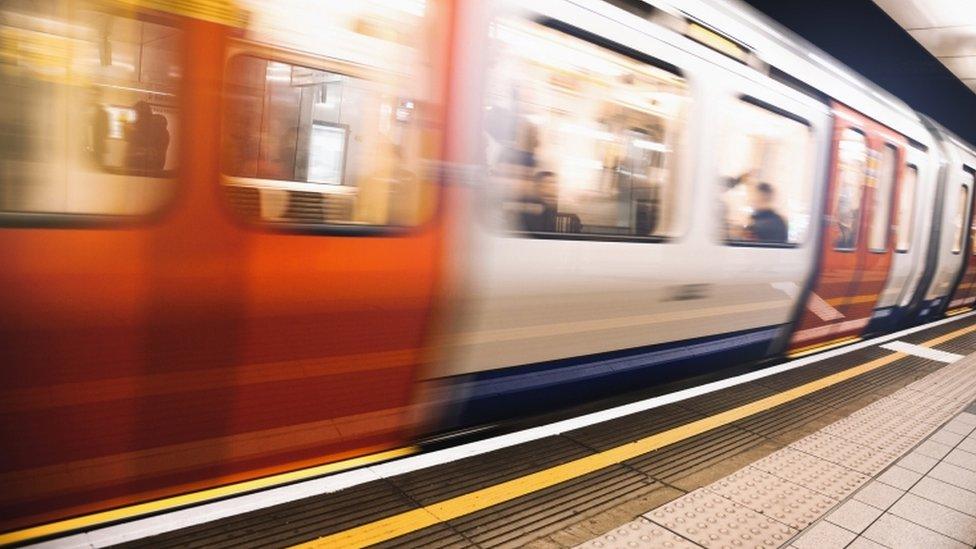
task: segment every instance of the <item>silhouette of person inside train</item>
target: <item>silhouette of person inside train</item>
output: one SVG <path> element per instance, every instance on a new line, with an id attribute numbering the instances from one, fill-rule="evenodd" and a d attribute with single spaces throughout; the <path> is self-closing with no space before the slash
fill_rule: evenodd
<path id="1" fill-rule="evenodd" d="M 156 173 L 163 172 L 166 162 L 167 153 L 170 141 L 170 135 L 168 129 L 168 122 L 166 116 L 159 114 L 154 114 L 152 118 L 152 128 L 153 134 L 150 149 L 150 170 Z"/>
<path id="2" fill-rule="evenodd" d="M 756 185 L 752 196 L 753 202 L 752 206 L 753 210 L 749 224 L 746 229 L 752 240 L 767 243 L 786 243 L 788 234 L 787 225 L 783 218 L 773 208 L 773 203 L 775 196 L 775 191 L 769 183 L 761 182 Z"/>
<path id="3" fill-rule="evenodd" d="M 136 174 L 145 175 L 157 174 L 161 172 L 165 163 L 166 154 L 169 144 L 169 134 L 165 117 L 161 115 L 154 114 L 150 105 L 144 101 L 138 101 L 133 107 L 136 114 L 136 119 L 125 127 L 124 135 L 127 145 L 125 156 L 125 167 Z"/>
<path id="4" fill-rule="evenodd" d="M 103 168 L 105 164 L 105 156 L 107 152 L 107 143 L 109 131 L 109 113 L 104 107 L 101 102 L 101 95 L 96 87 L 91 90 L 92 113 L 91 124 L 91 140 L 89 146 L 89 150 L 96 165 Z"/>

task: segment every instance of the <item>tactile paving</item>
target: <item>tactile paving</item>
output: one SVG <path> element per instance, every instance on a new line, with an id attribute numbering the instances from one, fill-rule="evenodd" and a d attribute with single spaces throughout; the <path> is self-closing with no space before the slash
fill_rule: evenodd
<path id="1" fill-rule="evenodd" d="M 897 455 L 881 451 L 828 434 L 818 432 L 793 443 L 790 447 L 869 475 L 873 475 L 895 460 Z"/>
<path id="2" fill-rule="evenodd" d="M 684 537 L 705 547 L 779 547 L 796 534 L 798 530 L 785 525 L 712 492 L 700 489 L 690 493 L 643 516 Z"/>
<path id="3" fill-rule="evenodd" d="M 794 528 L 802 529 L 814 521 L 836 504 L 837 500 L 753 467 L 747 467 L 706 487 L 705 490 L 711 491 L 768 517 Z"/>
<path id="4" fill-rule="evenodd" d="M 649 548 L 684 549 L 699 548 L 700 546 L 658 525 L 643 517 L 639 518 L 577 547 L 579 549 L 627 549 L 643 547 Z"/>
<path id="5" fill-rule="evenodd" d="M 800 451 L 784 448 L 756 462 L 752 466 L 836 499 L 842 499 L 869 480 L 868 476 L 824 459 Z"/>

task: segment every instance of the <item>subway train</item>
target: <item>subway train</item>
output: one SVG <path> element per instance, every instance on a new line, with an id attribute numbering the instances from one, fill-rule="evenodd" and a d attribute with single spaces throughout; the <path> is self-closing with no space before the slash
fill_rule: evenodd
<path id="1" fill-rule="evenodd" d="M 0 248 L 4 260 L 0 275 L 0 533 L 54 523 L 49 533 L 176 505 L 229 493 L 321 464 L 363 463 L 406 453 L 421 439 L 739 366 L 757 367 L 972 309 L 976 301 L 973 221 L 976 149 L 796 36 L 736 0 L 540 0 L 529 4 L 427 0 L 172 2 L 164 0 L 11 0 L 0 6 Z"/>

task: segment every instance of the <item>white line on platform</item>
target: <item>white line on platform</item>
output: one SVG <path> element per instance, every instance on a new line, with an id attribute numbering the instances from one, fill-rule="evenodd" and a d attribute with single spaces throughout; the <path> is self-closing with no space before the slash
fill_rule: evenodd
<path id="1" fill-rule="evenodd" d="M 151 536 L 309 497 L 337 491 L 381 479 L 388 478 L 552 436 L 743 384 L 869 347 L 882 344 L 917 332 L 973 316 L 976 312 L 970 312 L 787 362 L 779 365 L 729 378 L 549 424 L 379 464 L 212 502 L 99 528 L 37 544 L 36 547 L 55 548 L 79 548 L 102 547 Z"/>
<path id="2" fill-rule="evenodd" d="M 948 363 L 955 362 L 965 357 L 963 355 L 957 354 L 917 345 L 901 341 L 893 341 L 881 346 L 882 348 L 894 351 L 905 353 L 932 360 Z"/>

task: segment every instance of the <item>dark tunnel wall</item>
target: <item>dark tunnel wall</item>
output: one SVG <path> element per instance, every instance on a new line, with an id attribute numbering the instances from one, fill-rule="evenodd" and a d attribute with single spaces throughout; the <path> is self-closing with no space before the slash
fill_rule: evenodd
<path id="1" fill-rule="evenodd" d="M 900 98 L 917 110 L 928 115 L 971 143 L 976 145 L 976 94 L 967 87 L 936 58 L 928 52 L 871 0 L 744 0 L 864 76 Z"/>

